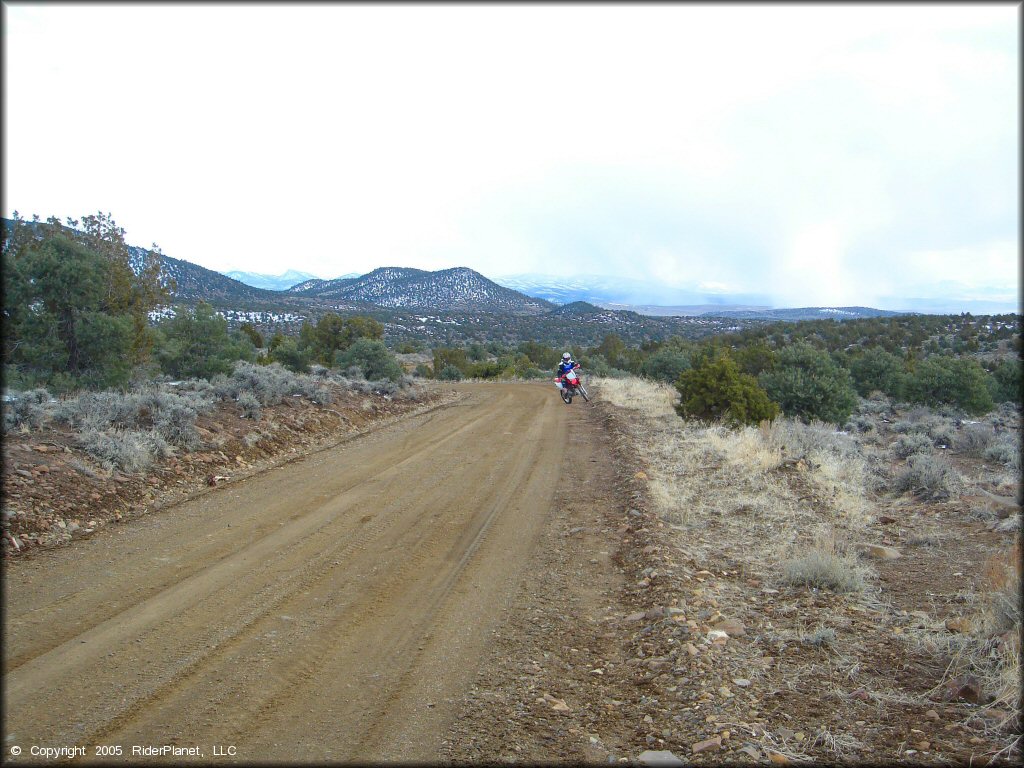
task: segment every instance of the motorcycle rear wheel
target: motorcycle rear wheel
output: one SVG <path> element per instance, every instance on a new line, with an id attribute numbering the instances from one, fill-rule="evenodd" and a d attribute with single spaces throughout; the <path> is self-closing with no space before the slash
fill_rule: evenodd
<path id="1" fill-rule="evenodd" d="M 560 391 L 561 399 L 567 404 L 571 404 L 572 400 L 572 394 L 564 389 Z"/>

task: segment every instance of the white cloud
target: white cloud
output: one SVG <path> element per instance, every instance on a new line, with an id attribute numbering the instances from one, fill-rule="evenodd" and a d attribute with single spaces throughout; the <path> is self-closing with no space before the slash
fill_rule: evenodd
<path id="1" fill-rule="evenodd" d="M 899 285 L 914 286 L 930 293 L 936 283 L 941 282 L 960 287 L 964 298 L 986 298 L 1010 301 L 1015 300 L 1019 288 L 1012 278 L 1016 275 L 1020 256 L 1019 243 L 1004 240 L 985 244 L 979 247 L 916 251 L 908 253 L 905 259 L 894 265 Z"/>
<path id="2" fill-rule="evenodd" d="M 792 241 L 772 273 L 770 281 L 771 291 L 777 305 L 792 306 L 804 303 L 836 306 L 847 305 L 856 301 L 844 264 L 846 256 L 842 233 L 835 222 L 825 221 L 799 229 L 794 235 Z"/>
<path id="3" fill-rule="evenodd" d="M 391 264 L 436 268 L 464 264 L 493 275 L 524 271 L 585 272 L 654 278 L 671 285 L 722 285 L 753 292 L 770 284 L 787 302 L 868 304 L 882 273 L 898 283 L 917 274 L 921 253 L 976 253 L 997 242 L 1019 248 L 1018 8 L 1010 6 L 659 6 L 67 5 L 5 5 L 6 203 L 24 213 L 71 215 L 110 210 L 135 243 L 159 242 L 166 253 L 210 266 L 277 273 L 289 266 L 329 276 Z M 977 260 L 979 285 L 1016 284 L 1016 262 Z M 955 258 L 934 260 L 937 279 L 968 280 Z"/>

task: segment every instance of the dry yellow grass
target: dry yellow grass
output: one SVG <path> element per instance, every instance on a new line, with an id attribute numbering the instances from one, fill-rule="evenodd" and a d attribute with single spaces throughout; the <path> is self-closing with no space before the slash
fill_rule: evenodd
<path id="1" fill-rule="evenodd" d="M 830 534 L 842 541 L 848 534 L 862 529 L 870 517 L 864 500 L 865 464 L 855 440 L 823 424 L 805 425 L 791 419 L 740 429 L 680 419 L 673 408 L 679 397 L 673 387 L 634 378 L 594 380 L 601 399 L 630 412 L 631 437 L 647 466 L 650 494 L 664 520 L 681 527 L 723 527 L 729 534 L 718 539 L 718 545 L 744 553 L 745 560 L 768 557 L 764 562 L 779 562 L 779 552 L 799 542 L 807 532 L 819 532 L 822 520 L 831 525 Z M 800 459 L 802 491 L 779 472 L 788 459 Z"/>
<path id="2" fill-rule="evenodd" d="M 878 454 L 885 454 L 886 441 L 861 441 L 826 424 L 781 419 L 753 428 L 730 429 L 721 425 L 682 420 L 673 409 L 678 396 L 672 387 L 632 378 L 594 381 L 600 399 L 629 412 L 625 423 L 630 443 L 644 466 L 650 499 L 666 524 L 678 532 L 678 547 L 701 568 L 738 570 L 752 584 L 768 582 L 781 589 L 802 584 L 846 595 L 839 601 L 817 606 L 813 614 L 822 631 L 804 638 L 789 638 L 784 616 L 798 616 L 803 608 L 775 600 L 774 627 L 766 633 L 777 643 L 794 641 L 814 646 L 813 637 L 835 637 L 834 629 L 850 624 L 842 606 L 860 602 L 859 610 L 879 621 L 878 639 L 896 636 L 949 663 L 943 682 L 962 674 L 976 675 L 994 699 L 989 706 L 1001 715 L 1000 727 L 1007 728 L 1020 716 L 1020 548 L 987 563 L 985 586 L 966 596 L 973 631 L 952 635 L 941 622 L 896 634 L 891 606 L 882 601 L 874 570 L 855 556 L 853 542 L 877 537 L 872 503 L 887 511 L 885 499 L 877 495 Z M 847 666 L 850 682 L 858 672 L 866 638 L 845 633 L 829 648 L 824 667 L 788 664 L 785 685 L 798 685 L 801 674 L 818 681 Z M 693 584 L 694 596 L 716 597 L 721 605 L 734 607 L 743 602 L 744 581 L 719 579 Z M 867 692 L 880 708 L 921 706 L 927 699 L 896 687 Z M 832 750 L 837 757 L 858 745 L 836 745 Z M 1009 753 L 1021 737 L 1011 734 L 1003 752 Z M 849 685 L 843 683 L 835 694 L 848 702 Z M 930 529 L 924 533 L 930 542 L 938 536 Z M 1004 493 L 1008 496 L 1017 487 L 1014 481 Z M 914 535 L 903 542 L 914 546 Z"/>
<path id="3" fill-rule="evenodd" d="M 638 412 L 647 418 L 656 419 L 670 416 L 675 417 L 674 405 L 678 400 L 678 394 L 674 388 L 667 384 L 650 382 L 637 378 L 629 377 L 619 379 L 597 378 L 593 380 L 603 399 L 618 407 Z"/>

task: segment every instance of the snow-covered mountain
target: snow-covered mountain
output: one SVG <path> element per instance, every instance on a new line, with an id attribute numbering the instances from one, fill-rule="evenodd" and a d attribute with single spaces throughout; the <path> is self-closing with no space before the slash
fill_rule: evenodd
<path id="1" fill-rule="evenodd" d="M 253 287 L 270 290 L 285 290 L 301 282 L 317 278 L 317 276 L 310 273 L 290 269 L 278 275 L 271 275 L 237 270 L 225 272 L 226 276 Z"/>
<path id="2" fill-rule="evenodd" d="M 413 268 L 382 267 L 360 277 L 325 281 L 309 281 L 294 287 L 288 292 L 292 295 L 370 304 L 390 308 L 421 308 L 448 311 L 475 310 L 485 312 L 507 312 L 525 314 L 541 313 L 553 308 L 549 302 L 532 298 L 514 290 L 499 285 L 473 270 L 462 267 L 430 272 Z"/>

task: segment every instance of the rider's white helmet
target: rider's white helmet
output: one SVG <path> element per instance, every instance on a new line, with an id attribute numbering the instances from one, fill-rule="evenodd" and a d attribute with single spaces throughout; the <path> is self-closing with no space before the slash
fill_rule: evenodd
<path id="1" fill-rule="evenodd" d="M 571 355 L 569 352 L 565 352 L 562 356 L 563 361 L 568 361 L 571 359 Z"/>

